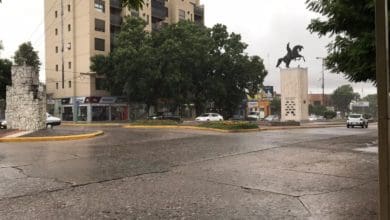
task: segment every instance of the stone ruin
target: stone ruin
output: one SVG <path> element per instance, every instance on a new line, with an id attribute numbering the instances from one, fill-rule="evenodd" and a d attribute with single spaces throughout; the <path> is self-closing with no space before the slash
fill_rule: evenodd
<path id="1" fill-rule="evenodd" d="M 7 129 L 16 129 L 30 131 L 35 131 L 47 128 L 46 127 L 46 89 L 44 85 L 39 82 L 39 73 L 33 70 L 33 68 L 28 66 L 12 66 L 12 86 L 7 86 L 6 97 L 6 105 L 5 118 L 7 122 Z"/>

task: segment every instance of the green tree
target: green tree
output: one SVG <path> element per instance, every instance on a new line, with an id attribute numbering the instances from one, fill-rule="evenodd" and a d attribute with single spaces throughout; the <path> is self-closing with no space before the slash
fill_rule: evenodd
<path id="1" fill-rule="evenodd" d="M 18 50 L 15 53 L 14 57 L 14 61 L 16 65 L 27 65 L 33 67 L 33 69 L 37 72 L 39 72 L 39 69 L 41 64 L 39 60 L 38 52 L 36 51 L 34 51 L 34 49 L 32 46 L 31 42 L 27 42 L 20 45 Z"/>
<path id="2" fill-rule="evenodd" d="M 6 95 L 6 87 L 7 85 L 11 85 L 11 73 L 12 63 L 10 60 L 6 59 L 0 59 L 0 99 L 5 99 Z M 3 45 L 1 41 L 0 42 L 0 52 L 3 48 Z"/>
<path id="3" fill-rule="evenodd" d="M 310 103 L 309 108 L 309 114 L 312 114 L 320 116 L 324 116 L 324 114 L 327 110 L 327 108 L 325 106 L 321 105 L 311 105 Z"/>
<path id="4" fill-rule="evenodd" d="M 333 103 L 336 109 L 337 110 L 343 112 L 343 113 L 348 112 L 348 107 L 352 100 L 358 98 L 359 95 L 356 92 L 355 94 L 351 85 L 342 85 L 335 90 L 331 96 L 332 100 Z"/>
<path id="5" fill-rule="evenodd" d="M 274 97 L 270 104 L 271 112 L 272 115 L 279 115 L 280 117 L 281 113 L 281 99 L 278 97 Z"/>
<path id="6" fill-rule="evenodd" d="M 214 102 L 216 108 L 220 110 L 223 115 L 228 118 L 232 116 L 243 99 L 248 95 L 252 96 L 260 90 L 264 79 L 267 74 L 262 59 L 257 56 L 249 57 L 245 52 L 247 45 L 241 41 L 241 36 L 237 34 L 228 32 L 226 26 L 217 23 L 211 30 L 211 37 L 213 42 L 213 46 L 211 51 L 212 67 L 210 74 L 210 78 L 214 84 L 210 88 L 212 101 Z"/>
<path id="7" fill-rule="evenodd" d="M 246 46 L 239 35 L 228 33 L 225 26 L 218 25 L 211 29 L 189 22 L 182 22 L 172 25 L 152 34 L 145 32 L 145 22 L 137 18 L 127 18 L 122 27 L 115 41 L 116 43 L 114 49 L 109 56 L 96 56 L 92 58 L 91 69 L 99 74 L 106 76 L 106 86 L 113 94 L 126 95 L 130 101 L 141 102 L 145 103 L 149 106 L 156 106 L 162 102 L 171 105 L 171 112 L 186 104 L 194 103 L 198 114 L 203 112 L 207 103 L 214 103 L 219 110 L 226 116 L 231 116 L 247 94 L 254 94 L 258 92 L 267 73 L 264 67 L 262 59 L 257 56 L 250 57 L 244 53 Z"/>
<path id="8" fill-rule="evenodd" d="M 377 95 L 375 94 L 370 94 L 372 95 L 368 95 L 361 100 L 366 101 L 370 102 L 369 103 L 369 112 L 368 112 L 372 117 L 377 118 L 378 116 L 378 108 Z"/>
<path id="9" fill-rule="evenodd" d="M 376 81 L 375 58 L 375 8 L 373 0 L 339 0 L 335 1 L 325 0 L 320 1 L 316 0 L 306 0 L 308 10 L 321 14 L 321 18 L 313 19 L 307 28 L 313 33 L 317 33 L 320 36 L 331 36 L 334 40 L 327 46 L 328 52 L 325 63 L 327 68 L 336 73 L 344 73 L 349 80 L 357 82 L 364 81 Z"/>
<path id="10" fill-rule="evenodd" d="M 115 48 L 108 57 L 100 55 L 91 58 L 92 64 L 90 69 L 100 75 L 104 75 L 106 79 L 105 87 L 114 95 L 126 95 L 130 101 L 137 102 L 143 102 L 150 106 L 156 103 L 160 93 L 159 84 L 161 78 L 156 69 L 155 49 L 152 46 L 151 35 L 144 30 L 145 26 L 145 22 L 138 18 L 127 18 L 121 27 L 121 31 L 117 36 Z"/>
<path id="11" fill-rule="evenodd" d="M 6 93 L 6 87 L 7 85 L 11 85 L 11 71 L 12 63 L 10 60 L 6 59 L 0 59 L 0 99 L 5 99 Z"/>
<path id="12" fill-rule="evenodd" d="M 122 6 L 123 7 L 128 7 L 129 9 L 133 9 L 137 10 L 142 9 L 142 8 L 144 4 L 144 0 L 121 0 Z"/>

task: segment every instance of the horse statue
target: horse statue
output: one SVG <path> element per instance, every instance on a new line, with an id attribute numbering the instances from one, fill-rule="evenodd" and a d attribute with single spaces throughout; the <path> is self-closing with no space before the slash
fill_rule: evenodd
<path id="1" fill-rule="evenodd" d="M 304 47 L 300 45 L 294 46 L 292 50 L 291 51 L 290 45 L 288 42 L 287 47 L 287 54 L 282 58 L 278 59 L 278 61 L 276 67 L 279 67 L 282 62 L 284 62 L 286 66 L 286 68 L 289 68 L 290 62 L 293 60 L 299 60 L 302 58 L 305 62 L 305 58 L 301 55 L 299 54 L 302 50 Z"/>

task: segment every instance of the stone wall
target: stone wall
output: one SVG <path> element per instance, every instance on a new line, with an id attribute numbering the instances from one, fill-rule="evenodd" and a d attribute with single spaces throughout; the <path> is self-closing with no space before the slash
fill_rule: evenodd
<path id="1" fill-rule="evenodd" d="M 32 67 L 24 66 L 12 66 L 12 86 L 7 86 L 6 99 L 6 109 L 5 116 L 7 123 L 7 129 L 15 129 L 33 131 L 40 130 L 46 128 L 46 89 L 44 85 L 39 82 L 39 74 L 33 71 Z"/>

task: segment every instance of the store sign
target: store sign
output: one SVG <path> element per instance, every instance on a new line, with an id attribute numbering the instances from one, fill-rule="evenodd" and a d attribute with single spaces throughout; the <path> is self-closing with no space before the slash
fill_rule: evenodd
<path id="1" fill-rule="evenodd" d="M 258 106 L 258 102 L 249 102 L 247 103 L 248 107 L 249 108 L 257 108 Z"/>
<path id="2" fill-rule="evenodd" d="M 86 97 L 77 97 L 76 98 L 75 97 L 76 101 L 77 104 L 81 104 L 85 103 Z M 70 100 L 69 104 L 73 104 L 73 102 L 74 98 L 72 98 L 74 97 L 70 98 Z"/>
<path id="3" fill-rule="evenodd" d="M 85 103 L 99 103 L 101 98 L 102 97 L 86 97 L 85 100 L 84 104 Z"/>
<path id="4" fill-rule="evenodd" d="M 272 86 L 264 86 L 263 90 L 265 95 L 265 97 L 264 98 L 268 100 L 272 100 L 273 98 L 274 91 L 274 87 Z"/>
<path id="5" fill-rule="evenodd" d="M 70 98 L 65 98 L 61 99 L 61 104 L 63 105 L 70 104 Z"/>
<path id="6" fill-rule="evenodd" d="M 127 98 L 123 97 L 119 97 L 116 99 L 116 103 L 127 103 Z"/>
<path id="7" fill-rule="evenodd" d="M 111 104 L 115 103 L 117 98 L 115 97 L 101 97 L 100 102 L 98 103 L 105 104 Z"/>
<path id="8" fill-rule="evenodd" d="M 369 102 L 365 101 L 361 101 L 357 102 L 351 105 L 354 107 L 369 107 Z"/>

